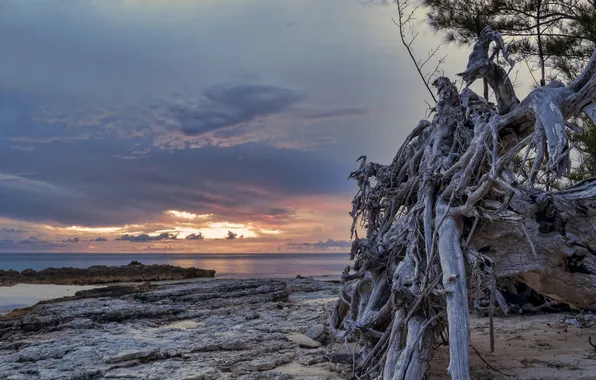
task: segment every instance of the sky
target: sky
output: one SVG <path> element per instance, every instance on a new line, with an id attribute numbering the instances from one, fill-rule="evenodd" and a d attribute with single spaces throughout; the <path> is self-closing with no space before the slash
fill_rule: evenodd
<path id="1" fill-rule="evenodd" d="M 289 2 L 276 0 L 4 0 L 0 2 L 0 180 L 0 252 L 288 252 L 345 250 L 349 249 L 350 208 L 356 185 L 346 179 L 360 155 L 388 164 L 407 134 L 426 115 L 428 96 L 399 41 L 398 31 L 391 19 L 396 13 L 391 2 L 360 0 L 305 0 Z M 452 48 L 442 69 L 449 76 L 464 67 L 468 50 Z M 441 39 L 421 26 L 417 44 L 421 57 Z"/>

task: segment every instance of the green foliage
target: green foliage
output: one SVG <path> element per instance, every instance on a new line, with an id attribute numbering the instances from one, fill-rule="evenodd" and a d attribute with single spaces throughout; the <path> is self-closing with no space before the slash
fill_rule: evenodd
<path id="1" fill-rule="evenodd" d="M 532 71 L 540 70 L 540 80 L 536 80 L 536 85 L 544 85 L 550 79 L 572 80 L 578 76 L 596 48 L 596 0 L 423 0 L 423 4 L 427 7 L 429 24 L 436 31 L 444 32 L 446 41 L 459 44 L 473 44 L 485 26 L 490 26 L 508 38 L 508 50 L 516 60 L 524 60 Z M 596 126 L 589 120 L 575 121 L 585 132 L 581 135 L 572 136 L 572 141 L 576 147 L 573 158 L 576 164 L 572 173 L 567 179 L 573 181 L 596 176 Z M 488 99 L 488 89 L 485 82 L 484 96 Z M 543 180 L 554 186 L 558 185 L 547 178 Z M 519 171 L 523 174 L 527 168 L 521 167 Z"/>
<path id="2" fill-rule="evenodd" d="M 576 125 L 580 126 L 584 132 L 580 135 L 576 134 L 572 135 L 572 141 L 578 148 L 576 160 L 577 160 L 577 166 L 573 172 L 569 175 L 571 180 L 577 181 L 593 177 L 596 177 L 596 125 L 590 120 L 581 120 L 576 122 Z"/>
<path id="3" fill-rule="evenodd" d="M 424 5 L 428 8 L 429 23 L 434 30 L 444 32 L 447 41 L 462 44 L 471 44 L 487 24 L 509 38 L 509 51 L 514 54 L 518 60 L 525 60 L 542 71 L 541 76 L 558 77 L 569 80 L 577 75 L 596 47 L 596 0 L 423 0 Z"/>

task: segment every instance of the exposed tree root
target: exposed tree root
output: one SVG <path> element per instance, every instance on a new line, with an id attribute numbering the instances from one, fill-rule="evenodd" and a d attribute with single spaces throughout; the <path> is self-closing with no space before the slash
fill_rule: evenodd
<path id="1" fill-rule="evenodd" d="M 444 330 L 448 330 L 450 357 L 448 372 L 452 379 L 469 380 L 469 305 L 487 304 L 490 312 L 497 306 L 507 314 L 508 306 L 496 283 L 506 278 L 515 278 L 552 299 L 580 308 L 596 302 L 596 237 L 593 232 L 596 225 L 596 180 L 586 181 L 562 191 L 549 193 L 550 183 L 564 175 L 570 168 L 566 121 L 586 110 L 592 112 L 591 102 L 596 96 L 596 52 L 582 75 L 568 86 L 555 82 L 535 90 L 520 103 L 505 70 L 497 62 L 499 52 L 510 65 L 505 46 L 499 34 L 487 27 L 472 51 L 466 71 L 460 74 L 468 85 L 477 79 L 486 79 L 496 95 L 497 105 L 486 102 L 467 87 L 460 94 L 449 78 L 441 77 L 433 82 L 438 98 L 433 121 L 421 121 L 401 147 L 390 165 L 366 162 L 366 157 L 359 158 L 360 168 L 349 175 L 360 185 L 352 208 L 354 242 L 351 253 L 353 264 L 343 272 L 344 288 L 331 313 L 330 329 L 338 341 L 349 343 L 354 356 L 355 373 L 360 379 L 413 380 L 424 378 L 431 361 L 432 351 Z M 358 238 L 358 222 L 367 236 Z"/>

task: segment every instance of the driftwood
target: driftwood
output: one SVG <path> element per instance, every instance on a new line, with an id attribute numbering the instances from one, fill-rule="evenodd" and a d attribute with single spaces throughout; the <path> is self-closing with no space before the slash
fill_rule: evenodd
<path id="1" fill-rule="evenodd" d="M 452 379 L 469 380 L 469 305 L 482 298 L 490 304 L 490 316 L 497 307 L 507 314 L 507 305 L 496 283 L 511 278 L 526 284 L 537 292 L 575 308 L 582 308 L 596 302 L 596 180 L 588 180 L 559 191 L 549 191 L 551 184 L 570 170 L 567 120 L 584 112 L 594 118 L 596 90 L 596 51 L 582 75 L 566 86 L 557 81 L 536 89 L 520 103 L 506 72 L 497 60 L 500 54 L 510 66 L 505 46 L 499 34 L 487 27 L 474 47 L 466 71 L 460 74 L 467 86 L 460 94 L 449 78 L 441 77 L 434 81 L 438 99 L 433 120 L 421 121 L 402 145 L 390 165 L 368 163 L 364 157 L 359 158 L 360 167 L 349 176 L 358 181 L 359 189 L 353 201 L 353 211 L 351 265 L 343 273 L 344 288 L 332 311 L 329 328 L 337 340 L 351 346 L 355 374 L 361 379 L 423 379 L 431 362 L 432 350 L 447 329 L 450 355 L 448 373 Z M 498 101 L 493 105 L 473 92 L 468 86 L 477 79 L 487 80 Z M 358 222 L 366 233 L 366 237 L 358 238 Z"/>

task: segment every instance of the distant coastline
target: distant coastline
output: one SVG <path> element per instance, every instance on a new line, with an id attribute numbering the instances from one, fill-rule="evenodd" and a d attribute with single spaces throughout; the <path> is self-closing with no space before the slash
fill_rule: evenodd
<path id="1" fill-rule="evenodd" d="M 181 280 L 208 277 L 215 277 L 216 270 L 194 268 L 196 267 L 184 268 L 178 266 L 161 264 L 145 265 L 137 261 L 132 261 L 128 265 L 118 266 L 93 265 L 85 269 L 72 267 L 48 268 L 38 271 L 31 269 L 19 270 L 0 270 L 0 286 L 10 286 L 18 284 L 42 284 L 65 285 L 92 285 L 131 282 L 162 281 L 171 280 Z"/>

